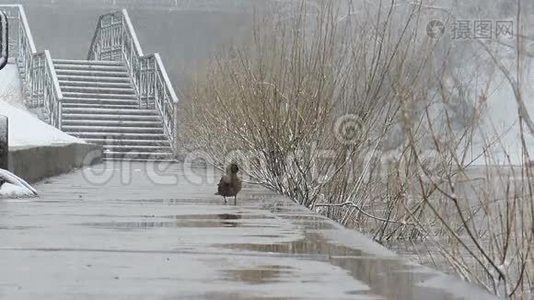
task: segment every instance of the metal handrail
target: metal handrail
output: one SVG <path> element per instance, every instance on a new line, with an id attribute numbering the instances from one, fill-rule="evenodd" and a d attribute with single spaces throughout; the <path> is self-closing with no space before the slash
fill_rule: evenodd
<path id="1" fill-rule="evenodd" d="M 17 65 L 22 82 L 23 93 L 26 95 L 25 104 L 30 107 L 44 107 L 49 117 L 50 123 L 54 126 L 61 129 L 61 109 L 63 98 L 56 72 L 49 52 L 48 50 L 37 52 L 24 9 L 22 5 L 0 5 L 0 10 L 3 10 L 7 15 L 10 23 L 10 37 L 16 37 L 16 40 L 9 40 L 10 53 L 10 58 L 14 58 Z"/>
<path id="2" fill-rule="evenodd" d="M 144 55 L 135 31 L 128 13 L 126 9 L 121 10 L 121 11 L 124 17 L 124 21 L 128 30 L 128 32 L 130 35 L 133 43 L 135 47 L 136 51 L 139 56 L 143 56 Z"/>
<path id="3" fill-rule="evenodd" d="M 177 108 L 179 102 L 166 70 L 158 53 L 148 55 L 144 54 L 126 9 L 122 10 L 106 14 L 99 17 L 96 30 L 91 43 L 87 57 L 88 60 L 99 60 L 124 61 L 128 69 L 133 84 L 137 93 L 140 108 L 152 108 L 157 110 L 162 118 L 165 133 L 171 142 L 172 149 L 176 152 Z"/>

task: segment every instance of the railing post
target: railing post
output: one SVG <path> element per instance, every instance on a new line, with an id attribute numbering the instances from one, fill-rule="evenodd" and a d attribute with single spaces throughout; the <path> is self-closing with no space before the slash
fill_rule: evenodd
<path id="1" fill-rule="evenodd" d="M 174 119 L 173 126 L 172 135 L 173 139 L 172 140 L 172 145 L 173 151 L 176 155 L 177 153 L 177 143 L 178 123 L 178 103 L 173 103 L 173 115 Z"/>
<path id="2" fill-rule="evenodd" d="M 158 99 L 158 86 L 157 61 L 155 57 L 154 56 L 152 70 L 154 80 L 153 91 L 153 102 L 154 108 L 158 109 L 157 97 Z M 165 115 L 164 110 L 161 106 L 160 108 L 164 117 Z"/>
<path id="3" fill-rule="evenodd" d="M 6 116 L 0 115 L 0 169 L 3 169 L 8 170 L 9 148 L 8 150 L 9 143 L 8 136 L 9 128 L 8 119 Z"/>

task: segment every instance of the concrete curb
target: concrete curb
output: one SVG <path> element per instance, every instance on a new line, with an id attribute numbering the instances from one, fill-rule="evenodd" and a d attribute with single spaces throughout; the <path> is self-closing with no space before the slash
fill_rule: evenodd
<path id="1" fill-rule="evenodd" d="M 92 144 L 73 143 L 75 144 L 61 144 L 46 146 L 27 147 L 11 148 L 9 152 L 9 170 L 18 176 L 31 183 L 34 183 L 43 179 L 69 172 L 75 169 L 101 162 L 103 152 L 101 146 Z"/>

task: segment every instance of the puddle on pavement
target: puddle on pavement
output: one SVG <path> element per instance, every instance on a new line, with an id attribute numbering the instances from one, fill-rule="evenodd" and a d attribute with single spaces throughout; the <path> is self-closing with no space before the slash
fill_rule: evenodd
<path id="1" fill-rule="evenodd" d="M 215 292 L 211 292 L 209 293 L 205 293 L 200 297 L 198 298 L 203 299 L 225 300 L 249 300 L 262 299 L 260 300 L 271 299 L 266 297 L 258 296 L 253 294 L 241 293 L 235 293 Z M 286 299 L 292 299 L 290 298 L 283 298 Z M 277 298 L 275 299 L 279 299 L 281 298 Z M 294 298 L 297 299 L 299 298 Z"/>
<path id="2" fill-rule="evenodd" d="M 16 226 L 6 226 L 0 225 L 0 230 L 21 230 L 38 229 L 43 227 L 37 226 L 20 226 L 22 225 Z"/>
<path id="3" fill-rule="evenodd" d="M 281 254 L 307 255 L 330 256 L 361 256 L 365 254 L 360 250 L 337 246 L 326 242 L 319 242 L 312 240 L 319 236 L 315 234 L 309 234 L 306 238 L 288 243 L 270 244 L 241 244 L 225 245 L 221 247 L 238 250 L 244 250 L 258 252 L 263 252 Z"/>
<path id="4" fill-rule="evenodd" d="M 277 214 L 278 217 L 281 217 L 286 219 L 297 220 L 316 221 L 320 221 L 325 219 L 325 217 L 316 215 L 312 215 L 292 214 Z"/>
<path id="5" fill-rule="evenodd" d="M 333 225 L 327 222 L 315 221 L 317 222 L 311 221 L 297 221 L 292 223 L 296 225 L 303 227 L 307 230 L 330 230 L 335 229 L 337 228 Z"/>
<path id="6" fill-rule="evenodd" d="M 336 229 L 336 226 L 332 224 L 329 220 L 324 217 L 320 216 L 310 215 L 283 214 L 275 214 L 279 217 L 289 221 L 298 226 L 304 227 L 304 229 L 309 230 L 329 230 Z"/>
<path id="7" fill-rule="evenodd" d="M 370 286 L 370 291 L 362 293 L 366 295 L 372 294 L 391 299 L 432 299 L 447 300 L 456 298 L 442 290 L 416 286 L 435 275 L 413 270 L 413 267 L 409 266 L 397 258 L 382 258 L 369 255 L 360 250 L 337 245 L 329 243 L 318 234 L 307 234 L 304 239 L 287 243 L 273 244 L 242 244 L 224 245 L 223 248 L 237 250 L 290 255 L 305 262 L 307 260 L 326 261 L 331 264 L 346 270 L 353 278 Z M 263 273 L 263 269 L 243 269 L 247 278 L 235 277 L 228 278 L 244 281 L 251 280 L 261 281 L 260 277 L 265 273 L 269 277 L 265 280 L 278 280 L 272 276 L 279 276 L 277 272 Z M 352 294 L 356 291 L 347 291 L 347 294 Z"/>
<path id="8" fill-rule="evenodd" d="M 274 206 L 270 206 L 269 209 L 271 213 L 281 214 L 282 213 L 291 213 L 295 211 L 296 210 L 292 207 L 284 206 L 280 205 L 276 205 Z"/>
<path id="9" fill-rule="evenodd" d="M 243 282 L 249 284 L 259 284 L 266 283 L 281 282 L 283 278 L 291 275 L 292 268 L 287 266 L 275 265 L 269 265 L 267 266 L 260 266 L 248 269 L 226 270 L 222 271 L 224 277 L 231 280 Z"/>
<path id="10" fill-rule="evenodd" d="M 19 198 L 0 198 L 0 201 L 4 203 L 27 203 L 36 202 L 35 198 L 29 198 L 25 199 Z"/>
<path id="11" fill-rule="evenodd" d="M 259 215 L 251 215 L 233 214 L 223 213 L 225 214 L 201 215 L 177 215 L 155 216 L 146 216 L 143 218 L 156 219 L 169 219 L 169 221 L 152 221 L 148 220 L 127 222 L 100 222 L 82 223 L 77 225 L 101 229 L 124 230 L 128 231 L 137 230 L 144 230 L 158 228 L 205 228 L 228 227 L 243 227 L 264 228 L 279 227 L 275 224 L 268 224 L 260 225 L 262 220 L 271 218 Z"/>
<path id="12" fill-rule="evenodd" d="M 154 217 L 163 218 L 181 220 L 196 220 L 200 221 L 204 220 L 223 219 L 229 220 L 248 219 L 273 219 L 273 218 L 258 214 L 250 214 L 238 213 L 236 214 L 225 213 L 221 214 L 202 214 L 180 215 L 170 215 L 156 216 Z"/>

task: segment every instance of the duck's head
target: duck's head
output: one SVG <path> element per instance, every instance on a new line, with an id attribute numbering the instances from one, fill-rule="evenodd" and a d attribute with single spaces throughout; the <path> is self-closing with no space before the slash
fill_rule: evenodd
<path id="1" fill-rule="evenodd" d="M 239 173 L 239 168 L 237 164 L 236 163 L 232 163 L 230 164 L 229 164 L 227 168 L 227 172 L 231 174 L 237 174 L 238 171 Z"/>

